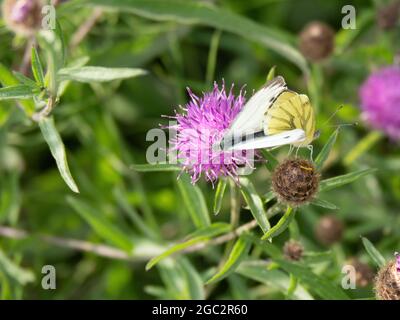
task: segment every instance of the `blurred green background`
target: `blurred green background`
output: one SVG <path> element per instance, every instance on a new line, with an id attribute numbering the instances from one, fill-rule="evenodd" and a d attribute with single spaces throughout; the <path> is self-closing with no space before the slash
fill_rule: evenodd
<path id="1" fill-rule="evenodd" d="M 313 269 L 317 274 L 324 273 L 333 283 L 340 284 L 342 262 L 351 257 L 357 257 L 375 268 L 361 243 L 360 235 L 367 236 L 388 259 L 400 246 L 400 175 L 400 156 L 398 144 L 371 130 L 360 118 L 358 87 L 372 70 L 392 63 L 399 48 L 400 28 L 388 31 L 378 28 L 375 11 L 386 1 L 351 1 L 357 13 L 357 30 L 341 29 L 342 9 L 350 1 L 274 0 L 222 0 L 203 2 L 257 23 L 286 44 L 298 49 L 298 33 L 309 21 L 318 20 L 329 24 L 335 31 L 335 50 L 330 57 L 319 63 L 307 62 L 308 76 L 294 63 L 251 36 L 245 37 L 209 26 L 205 23 L 187 24 L 176 18 L 156 19 L 150 14 L 124 8 L 117 11 L 104 9 L 85 38 L 68 51 L 68 60 L 88 57 L 91 65 L 114 67 L 140 67 L 149 71 L 147 75 L 131 79 L 98 84 L 70 84 L 53 114 L 66 147 L 71 171 L 81 191 L 79 195 L 73 194 L 64 183 L 38 128 L 13 102 L 0 103 L 0 225 L 13 229 L 1 229 L 0 242 L 0 294 L 3 299 L 93 299 L 197 298 L 191 287 L 200 278 L 207 279 L 222 259 L 224 248 L 219 246 L 177 257 L 164 265 L 145 271 L 146 262 L 168 244 L 183 238 L 195 229 L 176 182 L 176 172 L 139 173 L 129 168 L 132 163 L 146 163 L 146 149 L 152 143 L 146 140 L 147 131 L 167 122 L 161 115 L 172 115 L 174 109 L 188 101 L 187 86 L 197 93 L 210 90 L 213 81 L 235 83 L 236 90 L 246 84 L 248 93 L 262 86 L 271 67 L 276 66 L 276 73 L 284 76 L 290 88 L 309 95 L 317 113 L 317 127 L 323 132 L 313 148 L 318 152 L 338 124 L 359 122 L 358 126 L 343 127 L 324 169 L 323 178 L 371 167 L 378 168 L 378 172 L 348 186 L 325 193 L 320 197 L 338 206 L 335 210 L 312 206 L 302 207 L 296 219 L 305 250 L 320 252 L 328 250 L 315 240 L 314 231 L 318 218 L 326 214 L 334 214 L 345 223 L 344 238 L 332 247 L 330 258 Z M 285 297 L 285 292 L 279 284 L 289 282 L 287 273 L 274 274 L 275 280 L 260 281 L 237 272 L 215 286 L 201 286 L 208 298 L 276 299 Z M 71 1 L 59 6 L 56 14 L 69 44 L 79 28 L 92 17 L 95 7 L 82 1 Z M 21 66 L 27 40 L 13 34 L 0 21 L 0 62 L 16 70 Z M 64 247 L 70 238 L 86 243 L 116 246 L 120 237 L 132 240 L 135 248 L 131 258 L 118 259 Z M 211 210 L 215 191 L 210 184 L 200 183 L 212 220 L 229 222 L 229 197 L 225 196 L 221 213 L 214 217 Z M 251 178 L 259 194 L 264 196 L 270 189 L 269 172 L 261 165 Z M 41 286 L 43 265 L 53 265 L 57 271 L 57 290 L 44 290 Z M 370 298 L 373 294 L 370 286 L 364 289 L 346 291 L 351 298 Z M 273 242 L 281 248 L 290 235 L 286 231 Z M 273 152 L 280 160 L 286 156 L 288 149 L 284 147 Z M 250 211 L 243 209 L 241 219 L 245 222 L 250 220 Z M 344 106 L 332 120 L 325 122 L 340 105 Z M 180 7 L 171 0 L 169 7 L 179 13 Z M 24 230 L 30 235 L 22 237 L 16 230 Z M 259 257 L 260 252 L 252 252 L 253 257 Z M 141 216 L 142 225 L 134 219 Z"/>

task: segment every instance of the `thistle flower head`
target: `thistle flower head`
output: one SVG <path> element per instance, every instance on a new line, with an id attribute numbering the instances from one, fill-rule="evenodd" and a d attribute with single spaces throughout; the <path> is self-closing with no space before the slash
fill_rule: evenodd
<path id="1" fill-rule="evenodd" d="M 188 88 L 190 100 L 185 107 L 181 108 L 182 113 L 176 112 L 174 119 L 176 119 L 176 125 L 169 127 L 176 130 L 176 136 L 170 140 L 174 150 L 176 150 L 178 161 L 191 176 L 194 184 L 203 174 L 207 180 L 213 182 L 222 176 L 230 176 L 237 179 L 239 167 L 248 164 L 252 153 L 248 151 L 241 151 L 237 152 L 226 151 L 216 148 L 222 138 L 225 131 L 242 108 L 245 101 L 242 91 L 235 97 L 232 90 L 233 86 L 227 93 L 223 83 L 221 89 L 215 82 L 213 90 L 198 97 Z"/>
<path id="2" fill-rule="evenodd" d="M 294 261 L 299 261 L 302 257 L 304 252 L 304 248 L 302 244 L 299 242 L 295 240 L 292 239 L 286 242 L 285 243 L 283 249 L 284 256 L 287 260 Z"/>
<path id="3" fill-rule="evenodd" d="M 400 67 L 396 66 L 389 66 L 371 74 L 361 87 L 359 92 L 361 103 L 361 107 L 363 111 L 363 116 L 370 125 L 377 129 L 382 130 L 390 137 L 395 140 L 400 140 L 400 114 L 396 109 L 399 104 L 400 106 L 400 92 L 399 88 L 400 80 Z"/>
<path id="4" fill-rule="evenodd" d="M 293 206 L 298 206 L 307 203 L 312 200 L 318 189 L 320 176 L 313 164 L 309 161 L 304 159 L 287 159 L 280 164 L 274 171 L 272 175 L 272 188 L 280 200 L 283 202 Z"/>
<path id="5" fill-rule="evenodd" d="M 42 0 L 5 0 L 3 2 L 2 11 L 4 20 L 8 28 L 18 34 L 25 35 L 31 35 L 40 27 L 42 18 L 41 14 L 42 4 L 43 6 Z"/>
<path id="6" fill-rule="evenodd" d="M 397 259 L 393 259 L 380 269 L 377 276 L 375 280 L 375 291 L 378 299 L 383 300 L 400 300 L 400 272 L 397 271 L 396 260 Z"/>
<path id="7" fill-rule="evenodd" d="M 313 21 L 306 25 L 301 32 L 299 36 L 299 46 L 300 50 L 305 57 L 312 62 L 318 62 L 330 56 L 334 49 L 334 39 L 335 33 L 333 29 L 328 25 L 322 22 L 318 21 Z"/>
<path id="8" fill-rule="evenodd" d="M 315 230 L 315 234 L 318 241 L 324 245 L 329 246 L 337 242 L 341 241 L 343 235 L 344 227 L 343 222 L 333 215 L 326 215 L 321 218 L 318 222 Z"/>

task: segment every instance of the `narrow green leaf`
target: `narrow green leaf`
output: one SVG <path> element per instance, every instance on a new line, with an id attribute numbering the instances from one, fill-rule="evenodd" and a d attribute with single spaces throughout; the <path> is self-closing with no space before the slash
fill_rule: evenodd
<path id="1" fill-rule="evenodd" d="M 36 82 L 22 74 L 22 73 L 15 71 L 13 73 L 14 75 L 22 85 L 25 85 L 31 87 L 32 89 L 36 89 L 38 93 L 40 90 L 40 88 Z"/>
<path id="2" fill-rule="evenodd" d="M 263 156 L 267 161 L 266 160 L 265 165 L 270 172 L 272 172 L 279 163 L 277 159 L 273 156 L 271 152 L 266 149 L 261 149 L 261 152 Z"/>
<path id="3" fill-rule="evenodd" d="M 320 170 L 328 157 L 337 139 L 338 134 L 339 132 L 339 128 L 337 128 L 331 135 L 328 140 L 326 144 L 324 145 L 322 149 L 318 155 L 315 160 L 315 165 L 318 170 Z"/>
<path id="4" fill-rule="evenodd" d="M 16 282 L 21 285 L 25 285 L 28 283 L 32 282 L 36 279 L 35 278 L 34 274 L 30 271 L 23 269 L 19 266 L 14 263 L 11 259 L 6 256 L 4 252 L 0 249 L 0 272 L 5 274 L 11 280 Z"/>
<path id="5" fill-rule="evenodd" d="M 242 276 L 253 280 L 266 285 L 266 286 L 275 288 L 279 290 L 283 293 L 285 293 L 289 290 L 290 284 L 290 280 L 289 275 L 282 271 L 277 269 L 270 270 L 268 269 L 269 265 L 266 261 L 243 261 L 237 269 L 236 272 Z M 305 289 L 301 284 L 298 284 L 295 289 L 293 293 L 292 298 L 298 300 L 313 300 L 313 298 Z"/>
<path id="6" fill-rule="evenodd" d="M 298 263 L 291 262 L 283 259 L 276 259 L 275 261 L 279 264 L 282 269 L 298 278 L 298 279 L 302 284 L 307 286 L 310 290 L 314 292 L 318 295 L 323 299 L 330 300 L 345 300 L 349 299 L 346 293 L 339 287 L 333 284 L 331 280 L 328 279 L 321 275 L 317 275 L 308 268 Z"/>
<path id="7" fill-rule="evenodd" d="M 273 191 L 269 191 L 269 192 L 265 194 L 263 198 L 264 198 L 264 203 L 268 203 L 269 202 L 275 198 L 276 198 L 276 196 L 274 192 Z"/>
<path id="8" fill-rule="evenodd" d="M 135 226 L 136 226 L 138 230 L 139 230 L 150 239 L 157 239 L 159 238 L 158 234 L 149 227 L 147 225 L 143 220 L 142 218 L 136 210 L 135 208 L 130 205 L 125 194 L 123 194 L 122 190 L 118 188 L 116 188 L 113 193 L 114 197 L 116 200 L 118 204 L 127 215 Z"/>
<path id="9" fill-rule="evenodd" d="M 182 196 L 185 206 L 189 212 L 193 222 L 196 227 L 201 228 L 209 226 L 211 223 L 209 214 L 205 200 L 204 196 L 201 190 L 198 186 L 191 183 L 190 178 L 187 174 L 182 174 L 177 181 L 178 186 Z"/>
<path id="10" fill-rule="evenodd" d="M 175 0 L 164 1 L 162 0 L 121 0 L 117 1 L 101 0 L 84 0 L 80 2 L 84 5 L 93 4 L 118 9 L 124 12 L 130 12 L 151 19 L 161 21 L 171 21 L 186 24 L 198 24 L 212 27 L 219 30 L 226 31 L 242 36 L 246 39 L 250 39 L 276 52 L 297 65 L 305 74 L 309 73 L 308 65 L 301 53 L 279 35 L 274 30 L 239 15 L 202 2 Z"/>
<path id="11" fill-rule="evenodd" d="M 270 224 L 263 206 L 263 203 L 260 197 L 257 193 L 253 185 L 247 178 L 242 177 L 240 178 L 241 190 L 242 194 L 254 218 L 255 218 L 263 232 L 266 233 L 270 228 Z"/>
<path id="12" fill-rule="evenodd" d="M 361 236 L 362 242 L 367 252 L 375 263 L 379 268 L 383 267 L 386 263 L 386 261 L 384 257 L 382 255 L 376 248 L 367 238 Z"/>
<path id="13" fill-rule="evenodd" d="M 343 186 L 344 185 L 351 183 L 366 175 L 370 174 L 376 171 L 376 169 L 371 168 L 369 169 L 365 169 L 350 173 L 344 175 L 338 176 L 321 181 L 320 186 L 320 192 L 326 191 Z"/>
<path id="14" fill-rule="evenodd" d="M 146 270 L 150 269 L 162 260 L 173 254 L 174 254 L 198 243 L 206 241 L 220 234 L 228 232 L 231 228 L 230 224 L 222 223 L 215 223 L 205 228 L 200 229 L 188 236 L 188 240 L 174 245 L 168 249 L 160 255 L 152 259 L 148 262 L 146 266 Z"/>
<path id="15" fill-rule="evenodd" d="M 311 204 L 317 206 L 332 210 L 336 210 L 339 209 L 336 205 L 329 202 L 325 200 L 319 199 L 315 199 L 311 201 Z"/>
<path id="16" fill-rule="evenodd" d="M 350 152 L 344 157 L 343 162 L 346 166 L 348 166 L 354 162 L 356 160 L 362 155 L 375 145 L 378 141 L 384 137 L 383 133 L 379 131 L 371 131 L 352 148 Z"/>
<path id="17" fill-rule="evenodd" d="M 275 76 L 276 66 L 273 66 L 269 71 L 267 76 L 266 79 L 267 82 L 272 80 Z"/>
<path id="18" fill-rule="evenodd" d="M 295 211 L 292 207 L 288 206 L 286 212 L 278 222 L 276 225 L 275 225 L 263 235 L 261 239 L 263 240 L 270 239 L 277 236 L 286 230 L 293 219 L 295 215 Z"/>
<path id="19" fill-rule="evenodd" d="M 85 202 L 71 196 L 67 196 L 67 201 L 72 207 L 93 229 L 99 236 L 105 240 L 110 242 L 131 254 L 133 248 L 133 244 L 132 240 L 128 236 L 109 221 L 107 221 L 101 213 L 96 209 Z"/>
<path id="20" fill-rule="evenodd" d="M 224 195 L 226 189 L 227 183 L 226 179 L 220 179 L 217 186 L 214 200 L 213 211 L 216 216 L 220 211 L 222 204 L 222 202 Z"/>
<path id="21" fill-rule="evenodd" d="M 139 172 L 161 172 L 178 171 L 182 171 L 182 168 L 176 165 L 175 165 L 164 163 L 160 164 L 133 164 L 129 167 L 132 169 Z"/>
<path id="22" fill-rule="evenodd" d="M 33 97 L 34 95 L 34 91 L 31 86 L 23 85 L 13 85 L 15 86 L 3 87 L 5 88 L 0 88 L 0 102 L 1 100 L 20 99 L 29 99 Z"/>
<path id="23" fill-rule="evenodd" d="M 42 87 L 44 87 L 45 83 L 44 82 L 44 73 L 42 65 L 40 59 L 39 55 L 34 45 L 32 48 L 31 58 L 32 62 L 32 72 L 35 79 L 38 84 Z"/>
<path id="24" fill-rule="evenodd" d="M 227 260 L 216 274 L 205 283 L 207 284 L 214 283 L 223 279 L 233 272 L 239 265 L 247 256 L 251 246 L 251 242 L 244 237 L 240 237 L 236 242 L 231 251 Z"/>
<path id="25" fill-rule="evenodd" d="M 181 258 L 177 261 L 183 272 L 185 276 L 186 284 L 190 295 L 190 299 L 195 300 L 204 300 L 206 297 L 202 278 L 198 271 L 194 267 L 187 258 L 183 257 L 179 257 Z"/>
<path id="26" fill-rule="evenodd" d="M 147 73 L 145 70 L 136 68 L 110 68 L 90 66 L 85 66 L 78 68 L 68 68 L 60 69 L 58 73 L 58 78 L 62 81 L 66 80 L 70 80 L 87 83 L 94 82 L 103 82 L 121 79 L 125 79 L 139 76 Z"/>
<path id="27" fill-rule="evenodd" d="M 18 85 L 20 84 L 18 80 L 4 65 L 0 63 L 0 82 L 3 86 L 4 87 Z M 25 112 L 28 116 L 31 116 L 35 111 L 35 107 L 34 103 L 32 99 L 28 100 L 19 100 L 18 102 L 23 108 Z"/>
<path id="28" fill-rule="evenodd" d="M 67 161 L 65 148 L 60 136 L 55 126 L 54 119 L 52 118 L 44 118 L 39 121 L 39 126 L 41 130 L 42 134 L 50 149 L 52 156 L 55 158 L 57 166 L 61 176 L 73 192 L 79 193 L 79 190 L 71 174 Z"/>

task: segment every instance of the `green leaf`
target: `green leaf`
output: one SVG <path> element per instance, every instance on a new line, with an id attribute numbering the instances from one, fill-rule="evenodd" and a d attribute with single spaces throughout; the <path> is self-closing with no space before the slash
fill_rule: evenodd
<path id="1" fill-rule="evenodd" d="M 160 255 L 152 259 L 148 262 L 146 266 L 146 270 L 150 269 L 162 260 L 173 254 L 177 253 L 189 247 L 201 242 L 207 241 L 211 238 L 226 232 L 230 231 L 231 227 L 229 224 L 223 223 L 215 223 L 205 228 L 200 229 L 188 236 L 188 240 L 174 245 L 168 249 Z"/>
<path id="2" fill-rule="evenodd" d="M 161 21 L 171 21 L 186 24 L 198 24 L 212 27 L 216 29 L 233 33 L 256 42 L 276 52 L 297 65 L 305 74 L 309 73 L 308 65 L 305 59 L 300 52 L 274 31 L 267 27 L 232 12 L 228 11 L 200 2 L 177 0 L 161 1 L 163 0 L 121 0 L 117 1 L 101 0 L 83 0 L 79 2 L 86 6 L 91 4 L 118 9 L 124 12 L 129 12 L 151 19 Z"/>
<path id="3" fill-rule="evenodd" d="M 237 268 L 236 272 L 244 277 L 248 278 L 266 285 L 266 286 L 275 288 L 279 290 L 283 293 L 287 292 L 290 286 L 290 280 L 288 275 L 284 272 L 280 270 L 275 269 L 271 270 L 268 269 L 269 264 L 264 261 L 245 261 Z M 295 289 L 293 293 L 292 298 L 299 300 L 313 300 L 313 298 L 304 288 L 301 284 L 298 284 Z"/>
<path id="4" fill-rule="evenodd" d="M 323 299 L 330 300 L 345 300 L 349 299 L 349 298 L 342 289 L 332 283 L 332 281 L 328 279 L 321 275 L 317 275 L 308 268 L 298 263 L 290 262 L 286 260 L 282 259 L 276 259 L 275 261 L 279 264 L 282 269 L 298 278 L 298 279 L 302 284 L 307 286 L 310 290 L 314 292 L 318 295 Z"/>
<path id="5" fill-rule="evenodd" d="M 0 248 L 0 272 L 5 274 L 7 277 L 21 285 L 25 285 L 28 283 L 32 282 L 36 279 L 35 278 L 34 274 L 30 271 L 23 269 L 17 265 L 5 255 L 5 254 Z"/>
<path id="6" fill-rule="evenodd" d="M 169 164 L 165 163 L 166 164 L 163 163 L 159 164 L 133 164 L 129 167 L 132 169 L 139 172 L 163 172 L 178 171 L 182 171 L 182 168 L 176 165 Z"/>
<path id="7" fill-rule="evenodd" d="M 34 91 L 31 86 L 23 85 L 14 85 L 8 87 L 0 88 L 0 102 L 1 100 L 20 99 L 29 99 L 33 97 L 34 95 Z"/>
<path id="8" fill-rule="evenodd" d="M 319 199 L 315 199 L 311 201 L 311 204 L 317 206 L 332 210 L 336 210 L 339 209 L 336 205 L 329 202 L 325 200 Z"/>
<path id="9" fill-rule="evenodd" d="M 132 240 L 128 236 L 109 221 L 105 219 L 103 215 L 95 208 L 89 205 L 85 202 L 71 196 L 67 196 L 67 201 L 72 207 L 93 229 L 99 236 L 105 240 L 110 242 L 129 253 L 131 253 L 133 248 L 133 244 Z"/>
<path id="10" fill-rule="evenodd" d="M 43 118 L 38 123 L 43 136 L 49 147 L 52 154 L 56 161 L 57 166 L 61 176 L 73 192 L 79 193 L 79 190 L 71 174 L 67 161 L 65 148 L 60 136 L 55 126 L 53 118 Z"/>
<path id="11" fill-rule="evenodd" d="M 182 256 L 177 262 L 181 268 L 184 274 L 186 282 L 186 285 L 189 291 L 190 299 L 195 300 L 204 300 L 206 297 L 202 278 L 198 271 L 192 265 L 189 260 Z"/>
<path id="12" fill-rule="evenodd" d="M 231 251 L 227 260 L 216 274 L 205 283 L 207 284 L 214 283 L 223 279 L 233 272 L 239 265 L 247 256 L 251 246 L 251 242 L 244 237 L 240 237 L 236 242 Z"/>
<path id="13" fill-rule="evenodd" d="M 36 82 L 22 74 L 22 73 L 15 71 L 13 73 L 14 75 L 22 85 L 25 85 L 31 87 L 32 89 L 36 89 L 37 92 L 40 92 L 40 88 Z"/>
<path id="14" fill-rule="evenodd" d="M 247 178 L 241 177 L 240 180 L 241 187 L 240 189 L 245 200 L 254 218 L 255 218 L 263 232 L 266 233 L 270 228 L 270 224 L 263 206 L 263 203 L 260 197 L 257 193 L 253 185 Z"/>
<path id="15" fill-rule="evenodd" d="M 318 170 L 320 170 L 328 157 L 335 143 L 339 132 L 339 128 L 337 128 L 331 135 L 328 140 L 326 144 L 324 145 L 322 149 L 318 155 L 315 160 L 315 165 Z"/>
<path id="16" fill-rule="evenodd" d="M 60 69 L 58 73 L 58 78 L 62 81 L 67 80 L 71 80 L 85 83 L 96 82 L 103 82 L 121 79 L 125 79 L 139 76 L 147 73 L 145 70 L 136 68 L 110 68 L 90 66 L 84 66 L 79 68 L 68 68 Z"/>
<path id="17" fill-rule="evenodd" d="M 40 59 L 39 55 L 35 47 L 36 46 L 33 46 L 31 56 L 32 56 L 31 61 L 32 59 L 32 72 L 35 79 L 38 84 L 42 87 L 44 87 L 45 83 L 44 78 L 44 73 L 42 65 Z"/>
<path id="18" fill-rule="evenodd" d="M 177 181 L 178 186 L 184 202 L 185 206 L 189 212 L 193 222 L 196 227 L 201 228 L 209 226 L 211 223 L 209 214 L 205 200 L 203 194 L 201 190 L 198 186 L 191 183 L 190 178 L 187 174 L 182 174 Z"/>
<path id="19" fill-rule="evenodd" d="M 276 66 L 273 66 L 269 71 L 267 76 L 266 79 L 267 82 L 272 80 L 275 76 Z"/>
<path id="20" fill-rule="evenodd" d="M 350 165 L 362 155 L 375 145 L 378 141 L 384 137 L 383 133 L 379 131 L 371 131 L 352 148 L 350 152 L 344 157 L 343 162 L 346 166 Z"/>
<path id="21" fill-rule="evenodd" d="M 139 230 L 150 239 L 157 239 L 159 238 L 158 234 L 149 227 L 147 225 L 143 220 L 142 218 L 133 206 L 131 206 L 127 199 L 127 195 L 123 193 L 122 189 L 116 188 L 113 193 L 114 197 L 116 200 L 118 204 L 127 215 L 135 226 L 136 226 L 138 230 Z"/>
<path id="22" fill-rule="evenodd" d="M 227 183 L 226 179 L 220 179 L 217 186 L 214 200 L 213 211 L 216 216 L 219 212 L 220 212 L 224 195 L 226 189 Z"/>
<path id="23" fill-rule="evenodd" d="M 367 252 L 375 263 L 379 268 L 383 267 L 386 263 L 386 261 L 384 257 L 382 255 L 376 248 L 367 238 L 361 236 L 362 242 Z"/>
<path id="24" fill-rule="evenodd" d="M 320 184 L 320 192 L 326 191 L 343 186 L 344 185 L 351 183 L 366 175 L 370 174 L 376 171 L 376 169 L 371 168 L 369 169 L 365 169 L 354 172 L 339 176 L 323 180 Z"/>
<path id="25" fill-rule="evenodd" d="M 272 172 L 279 163 L 277 159 L 273 156 L 271 152 L 266 149 L 261 149 L 261 152 L 263 156 L 267 161 L 266 161 L 265 165 L 270 172 Z"/>
<path id="26" fill-rule="evenodd" d="M 18 85 L 20 84 L 18 80 L 5 66 L 0 63 L 0 82 L 4 87 Z M 17 102 L 23 107 L 23 108 L 25 112 L 28 116 L 31 116 L 35 111 L 35 106 L 33 100 L 21 100 Z"/>
<path id="27" fill-rule="evenodd" d="M 274 199 L 276 196 L 274 192 L 272 191 L 270 191 L 264 195 L 264 203 L 267 203 Z"/>
<path id="28" fill-rule="evenodd" d="M 293 219 L 295 215 L 295 211 L 292 207 L 288 206 L 286 212 L 278 222 L 276 225 L 275 225 L 263 235 L 261 239 L 263 240 L 270 239 L 277 236 L 286 230 Z"/>

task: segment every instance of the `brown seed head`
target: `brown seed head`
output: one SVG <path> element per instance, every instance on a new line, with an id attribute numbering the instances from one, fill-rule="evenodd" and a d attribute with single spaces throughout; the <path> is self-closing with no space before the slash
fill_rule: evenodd
<path id="1" fill-rule="evenodd" d="M 300 50 L 305 57 L 309 60 L 313 62 L 317 62 L 326 58 L 330 56 L 334 49 L 334 41 L 335 33 L 333 29 L 328 25 L 322 22 L 316 21 L 311 22 L 304 27 L 299 36 L 299 46 Z"/>
<path id="2" fill-rule="evenodd" d="M 283 249 L 284 257 L 289 260 L 294 261 L 298 261 L 302 258 L 304 250 L 304 249 L 303 245 L 299 242 L 295 240 L 288 240 L 284 245 Z"/>
<path id="3" fill-rule="evenodd" d="M 374 277 L 374 272 L 371 267 L 367 264 L 362 262 L 356 258 L 352 258 L 348 263 L 348 264 L 353 266 L 356 272 L 356 283 L 357 287 L 363 287 L 361 288 L 368 286 L 373 281 Z"/>
<path id="4" fill-rule="evenodd" d="M 7 27 L 11 30 L 18 34 L 25 36 L 30 36 L 41 27 L 41 22 L 43 17 L 41 12 L 43 4 L 42 0 L 4 0 L 2 6 L 2 12 L 3 18 Z"/>
<path id="5" fill-rule="evenodd" d="M 375 279 L 375 292 L 378 299 L 383 300 L 400 300 L 400 272 L 397 271 L 396 265 L 396 261 L 392 260 L 380 269 Z"/>
<path id="6" fill-rule="evenodd" d="M 376 19 L 379 27 L 384 30 L 389 30 L 394 28 L 397 24 L 400 14 L 400 1 L 394 1 L 388 5 L 380 8 L 377 13 Z"/>
<path id="7" fill-rule="evenodd" d="M 324 244 L 324 245 L 328 246 L 340 241 L 342 237 L 344 229 L 344 226 L 341 220 L 336 217 L 332 215 L 328 215 L 323 217 L 318 221 L 315 232 L 316 237 L 320 243 Z"/>
<path id="8" fill-rule="evenodd" d="M 313 164 L 309 161 L 304 159 L 287 159 L 277 166 L 272 175 L 272 189 L 277 195 L 280 201 L 288 204 L 292 206 L 299 206 L 312 200 L 318 189 L 320 176 Z"/>

